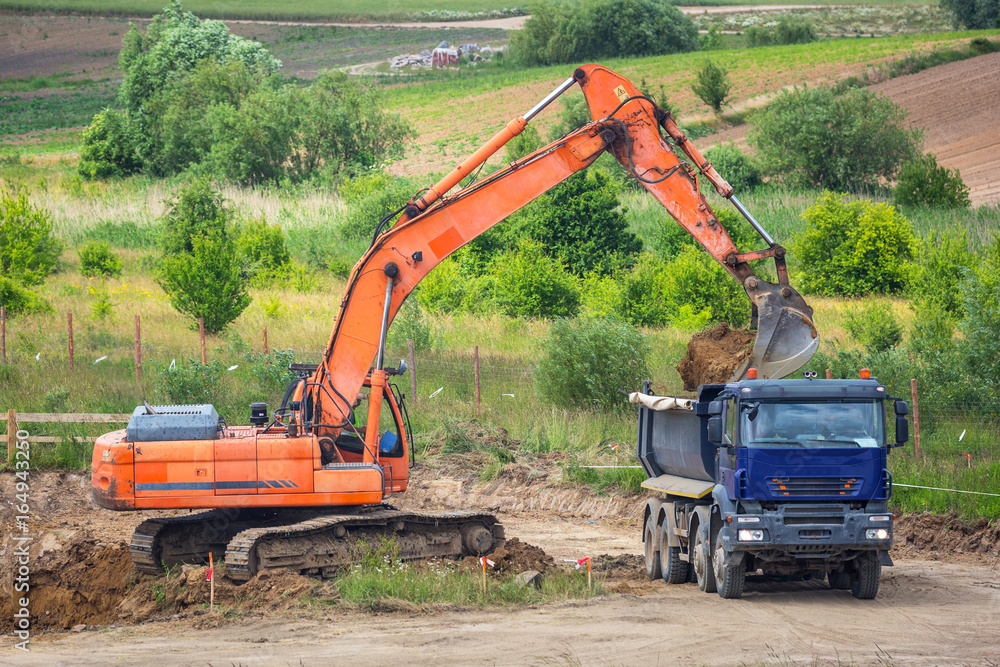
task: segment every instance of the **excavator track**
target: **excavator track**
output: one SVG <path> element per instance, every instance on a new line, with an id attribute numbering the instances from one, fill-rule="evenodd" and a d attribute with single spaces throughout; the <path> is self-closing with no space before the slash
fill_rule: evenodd
<path id="1" fill-rule="evenodd" d="M 239 511 L 212 510 L 184 516 L 155 518 L 146 520 L 137 526 L 130 541 L 130 553 L 137 570 L 152 574 L 160 574 L 167 568 L 180 563 L 199 563 L 203 560 L 207 560 L 209 551 L 221 556 L 230 538 L 241 529 L 232 527 L 234 520 L 238 519 Z"/>
<path id="2" fill-rule="evenodd" d="M 225 558 L 227 576 L 236 581 L 246 581 L 264 570 L 287 569 L 306 575 L 328 577 L 347 566 L 361 561 L 365 554 L 379 547 L 386 538 L 394 539 L 400 560 L 413 560 L 437 557 L 459 558 L 463 556 L 488 554 L 505 543 L 503 527 L 494 515 L 472 512 L 421 513 L 407 512 L 383 507 L 368 512 L 353 514 L 327 514 L 289 525 L 251 528 L 236 535 L 229 543 Z"/>

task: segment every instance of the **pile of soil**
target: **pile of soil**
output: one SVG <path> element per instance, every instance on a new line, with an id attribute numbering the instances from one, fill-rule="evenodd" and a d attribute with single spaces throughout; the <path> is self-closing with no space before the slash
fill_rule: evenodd
<path id="1" fill-rule="evenodd" d="M 950 558 L 956 555 L 966 555 L 980 558 L 984 556 L 1000 559 L 1000 521 L 991 522 L 985 519 L 970 521 L 963 520 L 954 515 L 909 514 L 897 516 L 894 525 L 894 546 L 892 552 L 893 556 L 937 559 L 946 556 Z"/>
<path id="2" fill-rule="evenodd" d="M 726 323 L 722 323 L 695 334 L 688 343 L 686 355 L 677 366 L 686 391 L 696 391 L 698 386 L 704 384 L 722 384 L 728 381 L 737 368 L 751 356 L 755 336 L 752 331 L 732 328 Z"/>
<path id="3" fill-rule="evenodd" d="M 517 538 L 508 538 L 505 546 L 495 550 L 488 558 L 495 564 L 491 567 L 495 574 L 509 574 L 513 575 L 532 570 L 544 573 L 549 568 L 555 565 L 555 560 L 540 548 L 530 544 L 522 542 Z M 480 565 L 477 557 L 468 557 L 462 560 L 463 567 L 470 567 L 478 569 Z"/>
<path id="4" fill-rule="evenodd" d="M 135 575 L 127 543 L 122 542 L 112 545 L 100 542 L 88 535 L 82 535 L 74 538 L 61 548 L 44 554 L 31 562 L 30 589 L 27 593 L 17 593 L 7 586 L 6 595 L 0 596 L 0 629 L 7 633 L 11 628 L 14 610 L 15 596 L 29 597 L 33 628 L 71 628 L 79 624 L 102 625 L 116 621 L 119 606 L 131 585 Z M 10 557 L 1 569 L 4 581 L 12 581 L 17 559 Z"/>

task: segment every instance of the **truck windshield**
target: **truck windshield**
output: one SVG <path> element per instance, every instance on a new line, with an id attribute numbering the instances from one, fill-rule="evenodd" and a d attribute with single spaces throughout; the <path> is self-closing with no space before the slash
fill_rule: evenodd
<path id="1" fill-rule="evenodd" d="M 884 442 L 884 415 L 880 401 L 873 400 L 825 401 L 787 403 L 789 402 L 748 401 L 741 404 L 741 441 L 744 446 L 760 448 L 787 447 L 878 447 Z"/>

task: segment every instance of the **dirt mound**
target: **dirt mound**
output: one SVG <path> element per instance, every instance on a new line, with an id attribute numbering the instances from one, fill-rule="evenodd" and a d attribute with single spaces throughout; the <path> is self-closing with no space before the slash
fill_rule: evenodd
<path id="1" fill-rule="evenodd" d="M 1000 558 L 1000 521 L 991 522 L 987 520 L 965 521 L 953 515 L 911 514 L 897 517 L 894 527 L 894 547 L 892 553 L 901 557 L 939 558 L 943 556 L 952 557 L 957 554 Z"/>
<path id="2" fill-rule="evenodd" d="M 127 544 L 108 545 L 85 535 L 73 539 L 60 549 L 47 552 L 32 562 L 31 567 L 29 596 L 33 628 L 70 628 L 79 624 L 99 625 L 111 623 L 116 619 L 119 606 L 135 576 Z M 0 627 L 6 631 L 13 617 L 13 591 L 8 588 L 8 594 L 0 598 Z M 11 558 L 3 574 L 5 581 L 13 580 L 10 571 L 17 559 Z"/>
<path id="3" fill-rule="evenodd" d="M 636 554 L 622 554 L 618 555 L 602 554 L 592 558 L 592 570 L 596 572 L 606 572 L 623 573 L 637 571 L 645 575 L 645 562 L 643 556 Z"/>
<path id="4" fill-rule="evenodd" d="M 120 604 L 119 619 L 123 622 L 137 622 L 174 615 L 182 615 L 202 609 L 210 602 L 210 585 L 206 567 L 185 565 L 163 576 L 155 577 L 144 576 L 129 592 Z M 262 612 L 284 611 L 300 605 L 303 598 L 311 594 L 327 598 L 339 597 L 336 590 L 330 582 L 322 582 L 291 572 L 263 572 L 243 585 L 238 585 L 224 577 L 224 567 L 217 567 L 215 577 L 215 604 L 230 610 Z"/>
<path id="5" fill-rule="evenodd" d="M 522 542 L 517 538 L 508 538 L 504 547 L 497 549 L 488 557 L 495 564 L 491 567 L 496 574 L 518 574 L 526 571 L 533 570 L 544 573 L 547 569 L 555 565 L 554 559 L 538 547 Z M 463 567 L 480 568 L 478 558 L 468 557 L 462 560 Z"/>
<path id="6" fill-rule="evenodd" d="M 739 366 L 751 355 L 754 335 L 751 331 L 731 328 L 727 323 L 722 323 L 695 334 L 688 343 L 686 355 L 677 366 L 686 391 L 696 391 L 698 386 L 704 384 L 721 384 L 726 382 Z"/>

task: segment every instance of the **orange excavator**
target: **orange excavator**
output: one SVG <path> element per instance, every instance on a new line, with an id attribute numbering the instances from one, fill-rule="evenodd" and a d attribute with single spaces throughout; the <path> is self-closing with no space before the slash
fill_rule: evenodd
<path id="1" fill-rule="evenodd" d="M 682 133 L 673 118 L 621 76 L 599 65 L 583 66 L 522 117 L 516 118 L 448 175 L 378 222 L 371 245 L 352 270 L 326 352 L 318 364 L 292 365 L 299 374 L 279 408 L 269 414 L 266 404 L 252 404 L 250 426 L 225 426 L 212 406 L 138 406 L 126 429 L 103 435 L 95 445 L 92 469 L 93 494 L 98 505 L 115 511 L 206 508 L 207 512 L 145 520 L 137 527 L 131 541 L 132 558 L 141 571 L 160 572 L 164 566 L 224 556 L 228 577 L 243 581 L 268 568 L 285 568 L 323 577 L 358 559 L 358 554 L 392 536 L 403 559 L 486 554 L 504 543 L 503 527 L 493 515 L 473 512 L 424 513 L 400 511 L 384 501 L 407 488 L 411 438 L 405 403 L 392 378 L 406 372 L 405 362 L 390 368 L 383 363 L 386 334 L 393 317 L 423 277 L 448 255 L 609 151 L 747 291 L 757 336 L 751 362 L 761 377 L 784 377 L 807 362 L 819 343 L 810 308 L 789 284 L 783 250 L 741 204 L 729 186 Z M 451 195 L 451 190 L 524 129 L 528 122 L 562 93 L 579 84 L 595 120 Z M 768 245 L 763 251 L 740 252 L 698 189 L 699 173 L 741 212 Z M 776 263 L 777 284 L 757 278 L 748 262 L 769 258 Z"/>

